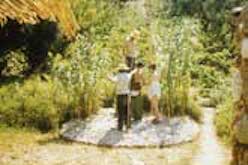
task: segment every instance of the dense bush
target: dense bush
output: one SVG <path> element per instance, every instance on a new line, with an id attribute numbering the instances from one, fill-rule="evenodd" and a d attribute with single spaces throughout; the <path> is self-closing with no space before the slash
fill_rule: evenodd
<path id="1" fill-rule="evenodd" d="M 29 80 L 26 80 L 23 84 L 19 83 L 8 85 L 0 88 L 0 103 L 1 101 L 0 114 L 1 118 L 0 121 L 7 124 L 11 126 L 19 126 L 32 127 L 37 128 L 43 131 L 47 131 L 51 129 L 58 128 L 59 121 L 62 120 L 61 115 L 65 111 L 70 108 L 69 100 L 65 97 L 68 97 L 61 90 L 57 89 L 57 85 L 48 79 L 45 81 L 36 76 Z M 57 94 L 60 92 L 62 95 Z"/>
<path id="2" fill-rule="evenodd" d="M 188 115 L 196 120 L 200 121 L 201 117 L 201 112 L 193 97 L 194 96 L 190 96 L 190 92 L 192 84 L 191 77 L 191 70 L 193 63 L 191 59 L 197 56 L 200 43 L 196 41 L 198 43 L 193 43 L 192 39 L 198 37 L 199 33 L 199 28 L 200 24 L 196 20 L 188 18 L 169 18 L 171 19 L 158 20 L 157 26 L 157 32 L 152 32 L 160 36 L 157 40 L 156 51 L 157 56 L 156 60 L 162 70 L 161 71 L 161 76 L 162 90 L 161 107 L 164 113 L 169 116 L 182 115 Z M 161 47 L 163 49 L 160 51 Z"/>
<path id="3" fill-rule="evenodd" d="M 64 57 L 58 54 L 53 60 L 53 66 L 51 72 L 54 81 L 58 81 L 58 84 L 66 90 L 72 96 L 77 100 L 77 108 L 82 115 L 85 116 L 95 112 L 99 109 L 102 104 L 103 99 L 113 93 L 111 89 L 111 85 L 107 78 L 108 73 L 111 68 L 111 59 L 107 53 L 103 53 L 102 51 L 98 52 L 98 48 L 94 45 L 87 41 L 85 37 L 81 36 L 78 36 L 77 40 L 69 46 Z"/>
<path id="4" fill-rule="evenodd" d="M 233 49 L 232 33 L 230 12 L 233 7 L 244 5 L 243 4 L 247 1 L 243 0 L 229 0 L 213 1 L 209 0 L 201 2 L 194 0 L 174 0 L 172 1 L 164 2 L 164 8 L 171 16 L 184 17 L 190 17 L 199 21 L 201 25 L 200 28 L 201 34 L 197 37 L 201 44 L 202 44 L 202 48 L 198 52 L 197 56 L 193 57 L 192 75 L 194 79 L 195 85 L 200 85 L 200 88 L 209 88 L 204 91 L 212 92 L 211 88 L 217 89 L 215 87 L 222 83 L 221 81 L 229 73 L 230 63 L 229 61 L 234 58 L 235 53 Z"/>

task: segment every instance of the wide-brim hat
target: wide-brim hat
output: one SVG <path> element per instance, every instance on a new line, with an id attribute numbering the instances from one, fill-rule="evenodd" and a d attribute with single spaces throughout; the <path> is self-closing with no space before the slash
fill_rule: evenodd
<path id="1" fill-rule="evenodd" d="M 118 67 L 118 71 L 129 71 L 131 69 L 125 64 L 120 64 Z"/>
<path id="2" fill-rule="evenodd" d="M 244 9 L 244 7 L 238 6 L 240 7 L 236 7 L 231 10 L 232 15 L 234 15 L 235 16 L 240 14 Z"/>

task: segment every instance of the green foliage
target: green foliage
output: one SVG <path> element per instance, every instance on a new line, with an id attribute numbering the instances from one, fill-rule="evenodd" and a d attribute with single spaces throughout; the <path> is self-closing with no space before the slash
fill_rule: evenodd
<path id="1" fill-rule="evenodd" d="M 229 79 L 224 79 L 220 85 L 216 86 L 210 93 L 210 103 L 212 106 L 216 106 L 217 109 L 216 112 L 217 113 L 214 120 L 216 127 L 217 134 L 225 143 L 230 144 L 232 139 L 232 135 L 231 124 L 233 120 L 234 114 L 233 106 L 233 102 L 231 92 L 232 94 L 231 90 L 230 85 L 231 87 L 231 83 Z"/>
<path id="2" fill-rule="evenodd" d="M 230 10 L 234 7 L 244 4 L 247 0 L 221 0 L 217 1 L 211 0 L 200 2 L 197 0 L 170 0 L 169 3 L 168 7 L 170 7 L 170 11 L 171 15 L 185 15 L 194 17 L 201 20 L 204 26 L 203 26 L 205 31 L 210 32 L 208 37 L 211 38 L 212 43 L 208 42 L 206 43 L 213 46 L 221 48 L 225 46 L 230 46 L 231 41 L 230 26 L 227 24 L 229 23 L 228 19 L 230 19 L 229 14 Z"/>
<path id="3" fill-rule="evenodd" d="M 169 102 L 168 95 L 164 93 L 163 93 L 160 104 L 161 109 L 164 114 L 170 117 L 177 116 L 182 116 L 186 115 L 198 122 L 201 122 L 202 116 L 202 112 L 199 106 L 194 99 L 187 96 L 186 97 L 184 93 L 178 91 L 174 91 L 175 93 L 173 96 L 173 100 L 169 100 L 172 102 Z M 171 108 L 169 107 L 172 106 Z"/>
<path id="4" fill-rule="evenodd" d="M 48 34 L 55 34 L 56 29 L 53 25 L 47 34 L 42 37 L 35 33 L 30 39 L 37 38 L 33 43 L 32 50 L 36 55 L 29 54 L 29 61 L 36 66 L 36 58 L 43 58 L 41 66 L 47 66 L 47 75 L 37 75 L 30 79 L 26 78 L 23 83 L 10 83 L 0 88 L 1 105 L 0 109 L 1 121 L 10 125 L 29 126 L 45 130 L 56 128 L 63 122 L 76 117 L 86 117 L 95 112 L 102 106 L 104 101 L 112 103 L 114 96 L 114 87 L 106 78 L 108 74 L 112 73 L 118 64 L 123 62 L 123 51 L 127 37 L 135 28 L 142 32 L 137 44 L 140 54 L 139 59 L 148 64 L 156 62 L 162 73 L 161 82 L 162 86 L 161 109 L 167 116 L 188 115 L 198 121 L 201 117 L 201 112 L 193 97 L 189 95 L 192 87 L 200 88 L 203 93 L 211 98 L 211 104 L 216 105 L 223 102 L 226 90 L 228 85 L 223 81 L 228 74 L 230 65 L 228 61 L 232 57 L 230 28 L 227 23 L 227 10 L 239 1 L 231 2 L 231 0 L 221 1 L 205 1 L 201 3 L 195 0 L 182 0 L 170 1 L 154 0 L 144 1 L 148 13 L 143 13 L 139 6 L 127 5 L 118 1 L 100 0 L 70 0 L 75 14 L 81 28 L 80 33 L 74 41 L 65 46 L 61 39 L 51 45 L 56 37 Z M 17 51 L 17 53 L 11 53 L 11 57 L 7 56 L 5 73 L 11 75 L 21 75 L 27 68 L 25 55 Z M 39 57 L 39 52 L 44 50 L 52 50 L 47 59 L 46 52 Z M 42 27 L 35 28 L 39 32 Z M 44 41 L 49 41 L 49 45 L 47 45 Z M 61 53 L 56 53 L 58 48 Z M 221 91 L 225 91 L 223 95 Z"/>
<path id="5" fill-rule="evenodd" d="M 157 56 L 156 61 L 162 69 L 162 80 L 161 78 L 162 87 L 161 108 L 164 113 L 168 116 L 183 115 L 188 115 L 200 122 L 201 114 L 200 108 L 196 104 L 194 99 L 190 97 L 191 79 L 191 68 L 193 64 L 191 58 L 197 55 L 198 47 L 197 42 L 192 48 L 192 39 L 198 36 L 199 30 L 199 26 L 198 22 L 192 19 L 188 18 L 169 18 L 171 19 L 158 20 L 157 27 L 153 35 L 157 35 L 155 34 L 158 33 L 157 44 L 155 48 L 155 52 Z M 193 27 L 188 25 L 193 23 Z"/>
<path id="6" fill-rule="evenodd" d="M 227 75 L 228 75 L 230 71 L 229 70 L 231 65 L 231 61 L 229 60 L 230 54 L 227 49 L 222 51 L 223 52 L 211 53 L 200 51 L 195 57 L 194 55 L 192 60 L 193 64 L 191 68 L 191 72 L 192 78 L 197 81 L 193 81 L 195 82 L 195 84 L 199 85 L 204 88 L 215 88 L 215 86 L 221 84 L 224 76 L 224 80 Z"/>
<path id="7" fill-rule="evenodd" d="M 217 135 L 221 137 L 226 143 L 230 143 L 231 142 L 232 132 L 231 128 L 231 124 L 233 120 L 233 114 L 234 116 L 233 110 L 233 106 L 231 98 L 230 96 L 228 100 L 227 98 L 222 104 L 218 106 L 217 111 L 217 115 L 215 117 L 215 123 L 217 131 Z"/>
<path id="8" fill-rule="evenodd" d="M 234 48 L 232 40 L 232 30 L 230 24 L 230 10 L 234 7 L 239 6 L 245 3 L 245 0 L 225 0 L 217 1 L 209 0 L 201 2 L 194 0 L 174 0 L 172 1 L 164 2 L 164 9 L 168 11 L 169 15 L 173 16 L 182 17 L 190 17 L 194 19 L 199 20 L 201 25 L 200 29 L 201 33 L 197 38 L 202 43 L 202 47 L 198 51 L 197 55 L 192 58 L 193 62 L 192 69 L 192 76 L 194 80 L 194 84 L 198 85 L 202 88 L 210 88 L 206 90 L 209 92 L 211 88 L 215 88 L 222 83 L 222 79 L 229 73 L 230 61 L 233 57 Z"/>
<path id="9" fill-rule="evenodd" d="M 11 126 L 19 126 L 32 127 L 37 128 L 43 131 L 47 131 L 51 129 L 58 128 L 59 121 L 62 120 L 61 115 L 63 111 L 67 110 L 69 106 L 68 102 L 62 98 L 67 96 L 61 95 L 56 94 L 61 90 L 56 89 L 56 85 L 49 79 L 45 81 L 40 79 L 39 77 L 35 77 L 29 80 L 28 80 L 23 84 L 19 84 L 19 83 L 1 87 L 0 90 L 0 98 L 1 105 L 0 110 L 1 122 L 7 124 Z"/>
<path id="10" fill-rule="evenodd" d="M 223 79 L 221 83 L 220 84 L 215 86 L 214 88 L 210 90 L 209 95 L 210 101 L 210 105 L 215 107 L 219 105 L 219 104 L 223 104 L 223 102 L 228 98 L 226 97 L 231 97 L 231 83 L 229 79 Z"/>
<path id="11" fill-rule="evenodd" d="M 113 89 L 110 89 L 111 85 L 106 78 L 111 66 L 110 65 L 111 60 L 108 54 L 100 52 L 98 52 L 99 48 L 97 48 L 97 45 L 94 45 L 88 42 L 84 36 L 78 36 L 77 40 L 69 46 L 65 54 L 65 58 L 58 54 L 54 59 L 51 73 L 54 81 L 58 81 L 59 85 L 74 98 L 77 104 L 77 108 L 81 115 L 86 116 L 90 114 L 95 112 L 99 109 L 102 104 L 103 98 L 112 94 Z"/>
<path id="12" fill-rule="evenodd" d="M 15 51 L 12 51 L 8 53 L 8 54 L 3 57 L 0 58 L 0 64 L 3 69 L 1 74 L 0 75 L 9 76 L 19 76 L 23 75 L 24 71 L 28 68 L 27 59 L 24 53 L 19 50 Z"/>

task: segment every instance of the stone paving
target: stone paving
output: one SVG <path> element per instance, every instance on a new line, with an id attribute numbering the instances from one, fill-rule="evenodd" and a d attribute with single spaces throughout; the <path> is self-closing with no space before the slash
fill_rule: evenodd
<path id="1" fill-rule="evenodd" d="M 198 124 L 192 120 L 187 117 L 178 117 L 170 119 L 165 118 L 158 124 L 152 124 L 152 116 L 146 116 L 139 122 L 133 122 L 132 127 L 129 131 L 125 131 L 121 132 L 116 129 L 117 121 L 115 114 L 115 110 L 111 108 L 107 109 L 101 109 L 98 113 L 83 121 L 78 120 L 69 122 L 64 124 L 60 132 L 61 136 L 66 139 L 78 142 L 82 142 L 86 144 L 92 144 L 101 146 L 116 147 L 161 147 L 179 144 L 181 143 L 190 142 L 196 138 L 197 138 L 200 131 Z"/>

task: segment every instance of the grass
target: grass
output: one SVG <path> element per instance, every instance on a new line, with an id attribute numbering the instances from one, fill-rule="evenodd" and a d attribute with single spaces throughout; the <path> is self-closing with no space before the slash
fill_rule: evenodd
<path id="1" fill-rule="evenodd" d="M 20 153 L 18 152 L 23 151 L 28 148 L 39 144 L 42 140 L 48 139 L 52 137 L 54 137 L 54 133 L 45 134 L 41 134 L 41 133 L 33 129 L 19 128 L 14 128 L 8 127 L 4 125 L 0 125 L 0 153 L 9 152 Z"/>
<path id="2" fill-rule="evenodd" d="M 172 165 L 188 165 L 197 148 L 197 144 L 186 144 L 170 148 L 138 149 L 128 149 L 122 148 L 120 149 L 116 148 L 114 149 L 100 148 L 93 146 L 89 146 L 77 143 L 66 142 L 58 138 L 58 137 L 55 133 L 42 134 L 34 130 L 15 128 L 9 128 L 0 124 L 0 165 L 12 165 L 16 164 L 20 165 L 35 164 L 43 165 L 49 164 L 53 165 L 54 164 L 85 164 L 90 165 L 101 164 L 105 165 L 110 164 L 132 164 L 138 161 L 146 162 L 148 164 L 161 164 L 168 165 L 168 161 Z"/>
<path id="3" fill-rule="evenodd" d="M 233 105 L 231 99 L 227 99 L 225 102 L 217 107 L 217 113 L 214 120 L 216 126 L 217 134 L 221 139 L 224 143 L 228 145 L 231 144 L 232 131 L 231 130 L 231 125 L 233 118 Z"/>

